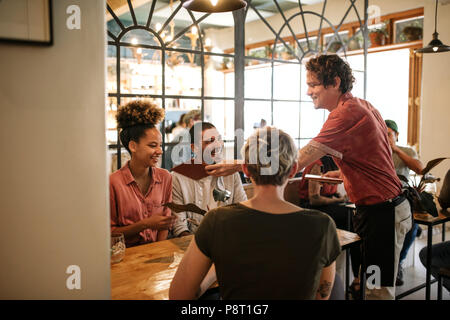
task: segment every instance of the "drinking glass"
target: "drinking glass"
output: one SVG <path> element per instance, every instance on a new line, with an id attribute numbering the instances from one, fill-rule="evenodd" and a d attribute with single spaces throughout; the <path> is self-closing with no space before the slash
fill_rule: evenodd
<path id="1" fill-rule="evenodd" d="M 119 263 L 123 258 L 125 254 L 125 249 L 126 247 L 123 233 L 113 233 L 111 236 L 111 263 L 116 264 L 114 263 Z"/>

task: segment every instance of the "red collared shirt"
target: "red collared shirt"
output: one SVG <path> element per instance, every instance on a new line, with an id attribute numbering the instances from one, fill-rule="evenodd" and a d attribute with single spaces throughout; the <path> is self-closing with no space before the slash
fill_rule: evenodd
<path id="1" fill-rule="evenodd" d="M 125 166 L 110 175 L 110 203 L 111 231 L 117 228 L 133 224 L 143 219 L 156 215 L 170 216 L 172 211 L 162 205 L 168 202 L 172 202 L 172 177 L 168 171 L 160 168 L 152 167 L 152 180 L 146 195 L 142 194 L 135 180 L 130 171 L 128 162 Z M 126 245 L 129 246 L 157 241 L 158 230 L 147 229 L 143 231 L 134 239 L 127 241 Z"/>
<path id="2" fill-rule="evenodd" d="M 320 149 L 334 158 L 344 177 L 344 185 L 350 200 L 358 205 L 370 205 L 386 201 L 399 195 L 401 191 L 401 184 L 395 172 L 385 123 L 380 114 L 370 103 L 362 99 L 353 97 L 351 93 L 346 93 L 341 98 L 337 106 L 329 115 L 318 136 L 311 141 L 311 145 Z"/>

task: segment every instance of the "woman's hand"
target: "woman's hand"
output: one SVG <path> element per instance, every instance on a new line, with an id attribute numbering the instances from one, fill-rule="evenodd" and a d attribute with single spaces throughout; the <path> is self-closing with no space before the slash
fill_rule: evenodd
<path id="1" fill-rule="evenodd" d="M 167 230 L 172 228 L 177 218 L 177 217 L 172 215 L 170 216 L 166 216 L 154 215 L 150 217 L 142 220 L 141 221 L 142 225 L 144 229 L 163 230 Z"/>
<path id="2" fill-rule="evenodd" d="M 242 160 L 232 160 L 230 161 L 224 161 L 218 164 L 214 164 L 206 166 L 205 168 L 206 172 L 208 175 L 219 176 L 228 176 L 233 174 L 242 170 Z"/>

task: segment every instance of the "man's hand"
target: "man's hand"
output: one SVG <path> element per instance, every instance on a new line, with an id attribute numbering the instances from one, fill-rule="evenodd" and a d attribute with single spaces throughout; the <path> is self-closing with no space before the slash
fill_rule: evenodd
<path id="1" fill-rule="evenodd" d="M 154 215 L 150 217 L 142 220 L 141 219 L 141 223 L 144 229 L 163 230 L 167 230 L 173 227 L 174 224 L 177 218 L 177 217 L 172 215 L 170 216 L 166 216 Z"/>
<path id="2" fill-rule="evenodd" d="M 323 174 L 324 177 L 335 178 L 341 178 L 341 174 L 340 170 L 337 170 L 333 171 L 329 171 Z"/>
<path id="3" fill-rule="evenodd" d="M 349 201 L 348 200 L 348 199 L 347 195 L 342 196 L 340 195 L 337 197 L 333 197 L 333 199 L 335 199 L 337 203 L 341 203 Z"/>
<path id="4" fill-rule="evenodd" d="M 399 149 L 396 144 L 396 136 L 394 132 L 393 131 L 389 131 L 388 134 L 388 140 L 391 148 L 393 152 L 397 152 L 398 148 Z"/>
<path id="5" fill-rule="evenodd" d="M 182 237 L 187 236 L 192 234 L 188 231 L 182 231 L 184 232 L 180 233 L 179 237 Z"/>
<path id="6" fill-rule="evenodd" d="M 233 160 L 229 161 L 224 161 L 218 164 L 209 165 L 205 167 L 206 172 L 208 175 L 219 176 L 228 176 L 233 174 L 242 170 L 242 165 L 243 161 L 241 160 Z"/>

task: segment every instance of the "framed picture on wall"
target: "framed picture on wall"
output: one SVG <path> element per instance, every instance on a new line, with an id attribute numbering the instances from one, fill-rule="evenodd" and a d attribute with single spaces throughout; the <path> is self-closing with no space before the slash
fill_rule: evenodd
<path id="1" fill-rule="evenodd" d="M 53 45 L 52 15 L 52 7 L 51 0 L 0 0 L 0 42 L 7 42 L 40 45 Z"/>

